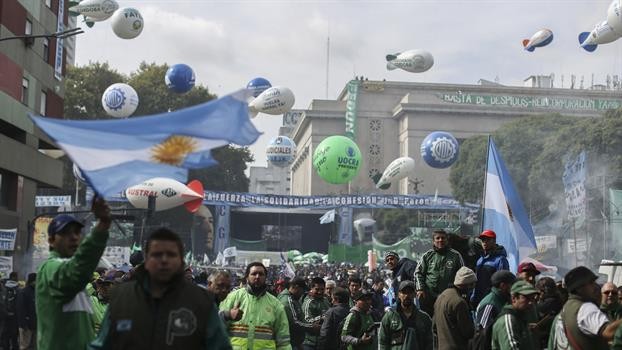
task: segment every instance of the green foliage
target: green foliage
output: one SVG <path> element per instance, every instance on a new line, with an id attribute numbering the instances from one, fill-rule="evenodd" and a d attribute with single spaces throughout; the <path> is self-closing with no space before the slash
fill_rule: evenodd
<path id="1" fill-rule="evenodd" d="M 465 140 L 461 145 L 458 159 L 451 168 L 449 179 L 454 197 L 461 202 L 470 202 L 474 203 L 480 201 L 482 197 L 487 147 L 487 137 L 482 135 L 472 137 Z"/>
<path id="2" fill-rule="evenodd" d="M 211 152 L 214 158 L 219 164 L 210 168 L 198 170 L 190 170 L 189 179 L 197 179 L 203 183 L 205 188 L 209 190 L 233 192 L 248 192 L 249 181 L 244 172 L 247 167 L 247 163 L 254 161 L 254 158 L 250 151 L 247 147 L 235 147 L 230 145 L 215 149 Z"/>
<path id="3" fill-rule="evenodd" d="M 82 120 L 112 118 L 107 116 L 101 104 L 101 97 L 106 88 L 112 84 L 116 83 L 125 82 L 127 78 L 124 75 L 109 67 L 108 63 L 100 63 L 96 62 L 80 67 L 67 66 L 65 81 L 66 90 L 64 100 L 64 115 L 65 119 L 78 119 Z"/>

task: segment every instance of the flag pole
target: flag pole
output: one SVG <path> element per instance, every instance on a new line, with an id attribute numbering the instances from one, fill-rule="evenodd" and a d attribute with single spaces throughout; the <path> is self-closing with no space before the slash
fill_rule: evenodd
<path id="1" fill-rule="evenodd" d="M 482 200 L 482 206 L 481 204 L 482 211 L 480 223 L 480 233 L 483 232 L 484 228 L 485 203 L 487 178 L 488 168 L 489 157 L 490 153 L 491 135 L 489 133 L 487 142 L 485 167 L 484 182 Z"/>

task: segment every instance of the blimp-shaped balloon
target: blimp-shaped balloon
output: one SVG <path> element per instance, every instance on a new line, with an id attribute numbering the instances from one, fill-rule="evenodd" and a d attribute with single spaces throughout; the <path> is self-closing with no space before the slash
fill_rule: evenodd
<path id="1" fill-rule="evenodd" d="M 165 82 L 168 88 L 172 91 L 176 93 L 185 93 L 189 91 L 194 87 L 195 83 L 195 74 L 191 67 L 185 64 L 175 64 L 168 69 L 165 75 Z"/>
<path id="2" fill-rule="evenodd" d="M 453 135 L 447 132 L 439 131 L 435 131 L 426 136 L 421 145 L 421 155 L 424 161 L 430 166 L 434 168 L 446 168 L 452 165 L 457 160 L 459 152 L 459 143 Z"/>
<path id="3" fill-rule="evenodd" d="M 293 93 L 289 88 L 280 86 L 275 86 L 264 91 L 252 101 L 249 104 L 249 110 L 254 118 L 259 112 L 272 115 L 281 115 L 291 110 L 295 102 L 295 97 Z"/>
<path id="4" fill-rule="evenodd" d="M 86 183 L 86 180 L 80 168 L 74 163 L 73 164 L 72 171 L 75 178 L 77 180 L 82 183 Z"/>
<path id="5" fill-rule="evenodd" d="M 594 29 L 590 32 L 583 32 L 579 34 L 578 39 L 581 47 L 589 52 L 594 52 L 599 44 L 605 44 L 610 43 L 616 40 L 620 37 L 606 21 L 602 21 L 594 27 Z"/>
<path id="6" fill-rule="evenodd" d="M 617 34 L 622 36 L 622 1 L 618 0 L 613 0 L 610 5 L 607 12 L 607 22 L 609 25 Z"/>
<path id="7" fill-rule="evenodd" d="M 409 50 L 404 52 L 400 53 L 386 55 L 387 65 L 387 70 L 401 69 L 409 72 L 418 73 L 424 72 L 428 70 L 433 66 L 434 62 L 433 56 L 429 52 L 422 50 Z"/>
<path id="8" fill-rule="evenodd" d="M 538 47 L 543 47 L 549 44 L 553 41 L 553 32 L 549 29 L 542 29 L 533 34 L 530 39 L 524 39 L 522 42 L 523 46 L 526 51 L 532 52 Z"/>
<path id="9" fill-rule="evenodd" d="M 116 118 L 124 118 L 128 117 L 134 113 L 138 107 L 139 99 L 137 93 L 130 85 L 123 83 L 115 83 L 108 87 L 102 95 L 102 105 L 107 114 Z"/>
<path id="10" fill-rule="evenodd" d="M 126 189 L 125 194 L 127 199 L 134 207 L 142 209 L 148 209 L 149 203 L 149 197 L 155 197 L 155 211 L 160 211 L 183 205 L 189 212 L 193 213 L 197 211 L 201 205 L 204 198 L 204 193 L 202 183 L 195 179 L 186 185 L 173 179 L 156 177 L 148 180 L 138 185 Z"/>
<path id="11" fill-rule="evenodd" d="M 407 157 L 400 157 L 391 162 L 387 167 L 382 174 L 380 178 L 376 183 L 376 188 L 380 189 L 384 189 L 389 188 L 391 184 L 395 182 L 408 176 L 414 172 L 415 166 L 415 162 L 413 158 Z"/>
<path id="12" fill-rule="evenodd" d="M 290 165 L 294 158 L 296 150 L 296 146 L 293 140 L 286 136 L 278 136 L 270 141 L 266 149 L 266 153 L 268 162 L 278 167 L 284 167 Z"/>
<path id="13" fill-rule="evenodd" d="M 332 184 L 343 184 L 348 182 L 354 178 L 358 173 L 362 164 L 361 153 L 355 142 L 345 136 L 335 135 L 326 138 L 318 145 L 314 152 L 312 160 L 313 166 L 319 176 L 325 181 Z"/>
<path id="14" fill-rule="evenodd" d="M 258 96 L 267 89 L 272 87 L 271 83 L 266 79 L 261 77 L 259 77 L 252 79 L 247 85 L 247 89 L 251 90 L 252 92 L 253 97 L 257 97 Z"/>
<path id="15" fill-rule="evenodd" d="M 74 16 L 83 15 L 86 21 L 96 22 L 105 20 L 111 17 L 115 11 L 119 8 L 119 6 L 116 0 L 84 0 L 80 2 L 69 2 L 69 15 Z"/>
<path id="16" fill-rule="evenodd" d="M 139 11 L 134 8 L 127 7 L 121 8 L 115 11 L 111 18 L 111 25 L 114 32 L 119 38 L 126 39 L 132 39 L 137 37 L 142 31 L 144 27 L 144 21 L 142 16 Z"/>

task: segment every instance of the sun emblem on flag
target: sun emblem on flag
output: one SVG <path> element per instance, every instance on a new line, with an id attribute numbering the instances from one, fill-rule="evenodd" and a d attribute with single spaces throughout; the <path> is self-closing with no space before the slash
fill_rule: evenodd
<path id="1" fill-rule="evenodd" d="M 161 143 L 156 145 L 151 148 L 151 160 L 160 163 L 178 166 L 182 164 L 187 155 L 196 151 L 198 147 L 197 141 L 191 137 L 183 136 L 171 136 Z"/>

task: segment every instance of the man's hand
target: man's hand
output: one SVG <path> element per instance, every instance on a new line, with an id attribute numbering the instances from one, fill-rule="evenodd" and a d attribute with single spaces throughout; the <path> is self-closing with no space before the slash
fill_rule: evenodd
<path id="1" fill-rule="evenodd" d="M 243 310 L 240 309 L 239 306 L 240 303 L 238 302 L 237 301 L 233 308 L 229 311 L 231 319 L 231 320 L 235 321 L 239 321 L 242 317 L 243 315 Z"/>
<path id="2" fill-rule="evenodd" d="M 102 231 L 106 231 L 110 228 L 111 220 L 110 209 L 105 200 L 102 197 L 96 196 L 93 199 L 91 211 L 98 220 L 99 221 L 97 225 L 98 230 Z"/>
<path id="3" fill-rule="evenodd" d="M 312 325 L 311 333 L 314 334 L 319 334 L 321 329 L 321 323 L 319 322 L 314 322 Z"/>
<path id="4" fill-rule="evenodd" d="M 422 290 L 420 290 L 416 292 L 416 298 L 419 299 L 425 299 L 426 297 L 425 292 Z"/>
<path id="5" fill-rule="evenodd" d="M 372 337 L 370 336 L 366 333 L 364 333 L 362 337 L 360 339 L 360 343 L 363 344 L 368 344 L 372 342 Z"/>

